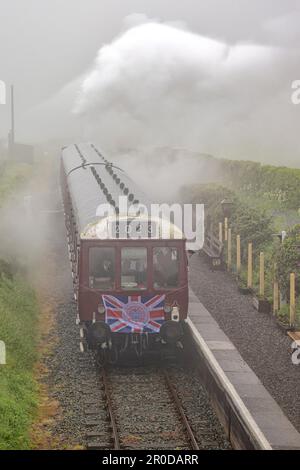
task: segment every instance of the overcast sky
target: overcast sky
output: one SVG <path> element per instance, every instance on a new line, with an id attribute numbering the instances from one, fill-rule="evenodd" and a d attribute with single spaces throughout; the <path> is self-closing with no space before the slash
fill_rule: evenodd
<path id="1" fill-rule="evenodd" d="M 66 140 L 74 136 L 81 138 L 82 127 L 75 115 L 71 113 L 74 90 L 79 90 L 83 77 L 92 70 L 95 59 L 101 46 L 111 43 L 124 29 L 124 18 L 137 12 L 161 23 L 184 22 L 184 28 L 199 35 L 215 39 L 229 47 L 243 43 L 261 45 L 277 51 L 274 73 L 270 67 L 266 69 L 270 86 L 283 67 L 282 84 L 275 87 L 280 99 L 271 105 L 272 113 L 265 110 L 258 120 L 260 128 L 259 134 L 255 128 L 250 129 L 248 142 L 252 157 L 245 151 L 243 156 L 255 159 L 255 139 L 262 139 L 264 116 L 268 119 L 274 112 L 277 116 L 276 126 L 268 130 L 268 142 L 272 137 L 272 132 L 277 134 L 280 127 L 278 115 L 282 115 L 282 120 L 284 144 L 280 148 L 281 157 L 277 155 L 274 161 L 299 165 L 299 139 L 295 135 L 300 123 L 300 107 L 288 103 L 291 81 L 300 78 L 300 6 L 298 0 L 97 0 L 0 0 L 0 79 L 15 84 L 17 137 L 25 141 L 34 141 L 56 139 L 64 140 L 62 130 L 66 129 Z M 232 139 L 221 139 L 217 148 L 211 147 L 207 133 L 204 150 L 215 150 L 223 157 L 222 147 L 226 147 L 226 154 L 229 158 L 233 145 Z M 8 107 L 0 106 L 0 138 L 5 136 L 8 129 Z M 273 150 L 267 147 L 267 142 L 260 141 L 259 146 L 271 154 Z M 220 113 L 215 103 L 214 112 L 221 115 L 228 122 L 228 113 Z M 67 104 L 70 115 L 60 109 L 62 101 Z M 245 141 L 245 127 L 239 147 L 240 153 Z M 282 95 L 287 102 L 282 109 Z M 258 65 L 258 74 L 265 70 Z M 264 159 L 259 153 L 257 159 Z M 216 125 L 222 126 L 220 119 Z M 255 120 L 252 115 L 252 127 Z"/>

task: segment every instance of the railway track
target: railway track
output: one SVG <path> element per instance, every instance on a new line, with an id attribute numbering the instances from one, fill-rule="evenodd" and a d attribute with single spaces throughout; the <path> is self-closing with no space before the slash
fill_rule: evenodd
<path id="1" fill-rule="evenodd" d="M 189 372 L 188 367 L 167 367 L 169 379 L 173 387 L 169 386 L 163 370 L 157 366 L 158 361 L 150 357 L 149 363 L 135 367 L 112 368 L 106 370 L 106 385 L 97 367 L 94 354 L 90 351 L 80 353 L 78 346 L 80 340 L 78 328 L 74 321 L 77 310 L 69 277 L 69 261 L 66 254 L 64 241 L 65 233 L 64 222 L 60 211 L 55 211 L 60 206 L 48 204 L 45 206 L 54 209 L 46 214 L 43 229 L 45 236 L 45 254 L 52 261 L 42 268 L 37 266 L 40 282 L 38 288 L 43 294 L 55 318 L 55 343 L 52 354 L 43 357 L 43 364 L 48 370 L 49 398 L 60 403 L 61 413 L 49 425 L 48 430 L 52 437 L 51 448 L 77 448 L 100 449 L 161 449 L 192 448 L 191 440 L 181 417 L 181 413 L 174 401 L 172 389 L 174 387 L 178 398 L 200 448 L 228 448 L 229 445 L 218 421 L 211 408 L 208 397 L 196 372 Z M 51 194 L 51 203 L 56 200 L 57 190 Z M 47 341 L 53 343 L 52 330 Z M 113 431 L 112 416 L 114 419 L 116 432 Z M 107 396 L 111 399 L 111 406 L 108 406 Z M 188 365 L 192 362 L 190 356 L 187 361 Z M 120 437 L 118 442 L 114 436 Z"/>
<path id="2" fill-rule="evenodd" d="M 173 384 L 167 371 L 165 370 L 164 369 L 164 374 L 165 380 L 169 390 L 172 397 L 178 413 L 181 419 L 185 429 L 187 435 L 189 439 L 190 445 L 192 450 L 198 450 L 200 449 L 198 444 L 194 433 L 187 417 L 184 409 L 180 400 L 177 392 L 176 389 Z"/>
<path id="3" fill-rule="evenodd" d="M 210 419 L 203 417 L 196 421 L 197 432 L 195 432 L 182 399 L 182 384 L 177 388 L 176 371 L 162 367 L 143 367 L 139 368 L 125 368 L 101 369 L 99 376 L 98 401 L 95 401 L 95 393 L 93 399 L 87 400 L 86 419 L 87 430 L 86 437 L 86 449 L 112 449 L 135 450 L 139 449 L 182 450 L 195 450 L 205 448 L 220 448 L 219 442 L 208 437 L 212 435 Z M 87 390 L 89 383 L 84 383 L 85 390 Z"/>

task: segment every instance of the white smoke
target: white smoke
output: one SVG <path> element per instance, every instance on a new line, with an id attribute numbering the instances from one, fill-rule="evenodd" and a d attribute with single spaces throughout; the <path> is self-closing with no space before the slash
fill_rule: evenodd
<path id="1" fill-rule="evenodd" d="M 297 62 L 295 52 L 257 44 L 239 44 L 231 45 L 192 33 L 184 29 L 184 25 L 164 24 L 147 19 L 144 15 L 131 15 L 125 22 L 125 31 L 110 44 L 102 47 L 99 51 L 93 67 L 82 83 L 74 111 L 86 121 L 88 137 L 101 143 L 102 148 L 115 151 L 131 148 L 156 147 L 183 147 L 196 151 L 210 153 L 229 158 L 245 158 L 265 161 L 282 162 L 283 154 L 287 165 L 289 160 L 295 161 L 295 151 L 299 153 L 299 146 L 297 142 L 298 110 L 291 102 L 291 83 L 297 76 Z M 282 137 L 287 133 L 289 138 Z"/>

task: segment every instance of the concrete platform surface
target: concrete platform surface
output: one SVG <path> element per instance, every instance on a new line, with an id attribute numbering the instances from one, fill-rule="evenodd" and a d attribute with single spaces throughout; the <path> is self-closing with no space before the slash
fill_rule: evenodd
<path id="1" fill-rule="evenodd" d="M 242 358 L 238 351 L 206 309 L 197 298 L 194 293 L 190 291 L 189 315 L 187 323 L 198 350 L 207 363 L 209 368 L 216 376 L 227 396 L 226 400 L 232 402 L 237 411 L 240 421 L 243 421 L 243 425 L 248 426 L 256 448 L 267 449 L 300 449 L 300 435 L 295 428 L 284 414 L 281 409 L 246 362 Z"/>

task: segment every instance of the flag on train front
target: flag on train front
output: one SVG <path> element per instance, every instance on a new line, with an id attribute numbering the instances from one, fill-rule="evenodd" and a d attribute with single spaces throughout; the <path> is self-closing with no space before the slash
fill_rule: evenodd
<path id="1" fill-rule="evenodd" d="M 145 296 L 131 295 L 133 296 L 121 296 L 103 295 L 102 297 L 106 312 L 105 322 L 110 326 L 112 332 L 129 333 L 158 333 L 164 320 L 164 305 L 165 295 Z"/>

